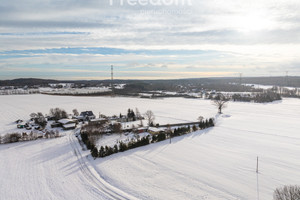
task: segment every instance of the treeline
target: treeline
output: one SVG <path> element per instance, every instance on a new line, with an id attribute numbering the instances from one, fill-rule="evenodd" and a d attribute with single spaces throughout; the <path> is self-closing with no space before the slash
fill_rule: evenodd
<path id="1" fill-rule="evenodd" d="M 281 95 L 277 93 L 272 92 L 269 92 L 265 93 L 261 93 L 254 95 L 247 95 L 247 96 L 239 94 L 235 94 L 232 96 L 232 100 L 235 101 L 249 102 L 264 103 L 272 102 L 278 100 L 282 100 Z"/>
<path id="2" fill-rule="evenodd" d="M 3 89 L 5 90 L 0 90 L 0 95 L 23 95 L 34 94 L 38 94 L 41 92 L 37 89 L 25 89 L 27 90 L 21 89 Z"/>
<path id="3" fill-rule="evenodd" d="M 214 120 L 215 119 L 212 118 L 199 122 L 198 126 L 194 125 L 192 127 L 188 126 L 175 128 L 173 131 L 170 127 L 167 131 L 154 135 L 150 136 L 150 135 L 140 138 L 136 139 L 133 139 L 127 143 L 122 142 L 122 141 L 117 144 L 114 145 L 114 147 L 107 146 L 101 146 L 99 150 L 96 146 L 96 142 L 93 136 L 93 133 L 89 133 L 86 131 L 81 131 L 81 137 L 82 141 L 86 146 L 89 151 L 90 149 L 91 155 L 95 158 L 102 158 L 119 152 L 123 152 L 132 149 L 148 145 L 152 143 L 160 142 L 175 137 L 184 135 L 189 133 L 192 131 L 202 130 L 214 126 Z"/>
<path id="4" fill-rule="evenodd" d="M 31 131 L 30 133 L 22 132 L 24 133 L 9 133 L 2 136 L 0 136 L 0 144 L 14 143 L 19 142 L 36 140 L 40 138 L 48 139 L 53 138 L 61 137 L 61 136 L 58 130 L 55 131 L 51 130 L 50 131 L 46 131 L 45 134 L 39 134 L 35 132 Z"/>

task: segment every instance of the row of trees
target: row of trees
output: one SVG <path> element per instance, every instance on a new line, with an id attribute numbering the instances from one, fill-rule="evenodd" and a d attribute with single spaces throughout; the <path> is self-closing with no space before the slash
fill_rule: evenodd
<path id="1" fill-rule="evenodd" d="M 19 142 L 35 140 L 39 138 L 43 138 L 47 139 L 60 137 L 61 136 L 58 130 L 55 131 L 51 130 L 50 131 L 46 131 L 45 134 L 38 134 L 37 132 L 33 131 L 32 131 L 29 133 L 24 132 L 22 133 L 10 133 L 3 135 L 5 136 L 0 136 L 0 144 L 12 143 Z"/>
<path id="2" fill-rule="evenodd" d="M 231 95 L 233 96 L 229 96 L 225 97 L 223 94 L 219 94 L 211 99 L 214 101 L 218 100 L 218 101 L 222 100 L 222 101 L 226 100 L 227 103 L 229 100 L 247 102 L 266 103 L 275 101 L 280 100 L 282 99 L 280 94 L 271 91 L 267 91 L 267 92 L 255 94 L 255 95 L 246 94 L 248 95 L 235 94 Z"/>
<path id="3" fill-rule="evenodd" d="M 99 135 L 91 129 L 87 130 L 87 129 L 82 130 L 81 133 L 81 137 L 82 141 L 91 152 L 91 153 L 94 158 L 101 157 L 105 157 L 119 152 L 123 152 L 132 149 L 147 145 L 151 143 L 155 143 L 158 142 L 163 141 L 169 138 L 171 140 L 172 137 L 180 136 L 186 134 L 190 133 L 192 131 L 196 131 L 199 129 L 203 129 L 208 128 L 214 126 L 214 120 L 212 118 L 200 121 L 198 126 L 194 125 L 193 124 L 192 130 L 190 126 L 182 127 L 177 128 L 173 130 L 169 127 L 167 131 L 151 136 L 149 135 L 145 137 L 141 138 L 131 139 L 128 143 L 122 142 L 122 141 L 117 144 L 114 145 L 114 147 L 106 146 L 101 146 L 99 150 L 96 146 L 97 139 L 95 139 L 95 136 Z"/>
<path id="4" fill-rule="evenodd" d="M 272 102 L 277 100 L 281 100 L 282 99 L 280 95 L 280 94 L 272 92 L 269 92 L 265 93 L 260 93 L 253 96 L 254 95 L 249 95 L 243 96 L 239 94 L 234 94 L 232 97 L 233 101 L 251 102 L 261 103 L 265 103 Z"/>

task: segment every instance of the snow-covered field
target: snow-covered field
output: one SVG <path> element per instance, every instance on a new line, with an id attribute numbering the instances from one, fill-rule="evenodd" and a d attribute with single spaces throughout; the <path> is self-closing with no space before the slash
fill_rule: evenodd
<path id="1" fill-rule="evenodd" d="M 299 131 L 300 107 L 300 99 L 285 99 L 281 101 L 268 104 L 236 103 L 231 102 L 223 115 L 217 117 L 216 127 L 173 139 L 172 144 L 166 141 L 121 153 L 115 154 L 109 157 L 94 160 L 86 156 L 89 152 L 82 152 L 73 135 L 69 132 L 62 138 L 4 145 L 0 145 L 0 183 L 1 187 L 0 194 L 1 199 L 119 199 L 174 199 L 252 200 L 257 199 L 265 200 L 272 199 L 272 194 L 275 188 L 287 184 L 299 184 L 300 176 L 300 135 Z M 206 117 L 215 116 L 216 110 L 209 101 L 197 99 L 183 99 L 179 98 L 157 99 L 122 98 L 98 97 L 68 97 L 37 95 L 24 95 L 20 96 L 0 96 L 1 111 L 0 122 L 1 134 L 12 129 L 11 123 L 17 119 L 28 118 L 29 113 L 40 111 L 47 114 L 51 107 L 60 107 L 65 109 L 69 112 L 76 107 L 79 111 L 92 110 L 96 114 L 100 113 L 109 115 L 127 112 L 128 108 L 139 108 L 141 114 L 150 108 L 156 116 L 156 121 L 160 123 L 168 123 L 190 121 L 195 121 L 199 115 Z M 259 174 L 255 172 L 257 155 L 259 159 Z"/>
<path id="2" fill-rule="evenodd" d="M 64 109 L 70 114 L 75 107 L 79 112 L 83 111 L 90 110 L 98 117 L 100 113 L 103 114 L 113 116 L 111 115 L 127 114 L 128 107 L 132 109 L 138 108 L 141 114 L 145 113 L 148 110 L 152 110 L 156 117 L 155 123 L 165 124 L 190 121 L 196 121 L 200 114 L 201 115 L 206 118 L 214 116 L 215 110 L 209 101 L 200 100 L 192 101 L 181 98 L 157 99 L 126 98 L 116 97 L 81 97 L 59 96 L 37 94 L 35 95 L 18 95 L 12 96 L 8 95 L 4 96 L 0 96 L 1 113 L 0 118 L 0 134 L 3 134 L 18 131 L 15 121 L 19 119 L 26 120 L 30 119 L 29 115 L 33 112 L 41 112 L 44 114 L 48 114 L 50 109 L 58 107 Z"/>

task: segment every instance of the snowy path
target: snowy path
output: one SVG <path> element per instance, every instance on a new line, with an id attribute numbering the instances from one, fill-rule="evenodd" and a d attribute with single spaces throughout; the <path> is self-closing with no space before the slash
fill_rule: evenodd
<path id="1" fill-rule="evenodd" d="M 85 176 L 86 182 L 90 184 L 90 188 L 91 186 L 95 192 L 99 193 L 99 196 L 104 196 L 108 199 L 123 200 L 132 200 L 137 199 L 116 188 L 110 185 L 106 182 L 100 176 L 96 171 L 90 164 L 86 158 L 82 156 L 81 150 L 78 142 L 74 135 L 75 134 L 69 134 L 68 136 L 70 144 L 76 157 L 79 164 L 80 169 L 84 176 Z"/>

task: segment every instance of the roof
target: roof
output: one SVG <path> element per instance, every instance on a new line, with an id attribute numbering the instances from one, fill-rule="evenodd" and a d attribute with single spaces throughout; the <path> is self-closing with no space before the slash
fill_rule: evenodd
<path id="1" fill-rule="evenodd" d="M 71 123 L 69 124 L 64 124 L 63 127 L 66 128 L 75 128 L 76 127 L 76 123 Z"/>
<path id="2" fill-rule="evenodd" d="M 84 111 L 83 113 L 82 111 L 80 115 L 83 116 L 94 116 L 93 112 L 91 111 Z"/>
<path id="3" fill-rule="evenodd" d="M 70 119 L 61 119 L 57 121 L 62 124 L 67 124 L 74 123 L 74 120 Z"/>
<path id="4" fill-rule="evenodd" d="M 154 132 L 158 132 L 165 131 L 165 129 L 163 128 L 150 127 L 149 126 L 148 131 Z"/>
<path id="5" fill-rule="evenodd" d="M 108 120 L 105 118 L 97 118 L 95 119 L 90 120 L 93 122 L 104 121 Z"/>

